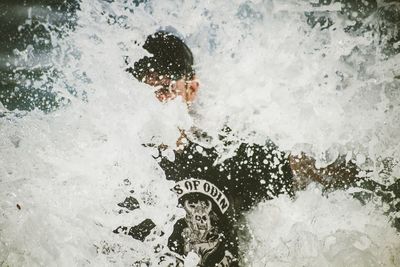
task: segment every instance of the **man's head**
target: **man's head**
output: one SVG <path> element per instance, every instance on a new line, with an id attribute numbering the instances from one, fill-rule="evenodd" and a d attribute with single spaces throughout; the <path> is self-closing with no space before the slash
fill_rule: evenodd
<path id="1" fill-rule="evenodd" d="M 196 95 L 199 85 L 195 78 L 195 73 L 193 69 L 193 56 L 190 50 L 182 40 L 171 34 L 163 31 L 159 31 L 152 35 L 148 36 L 143 46 L 143 48 L 153 55 L 150 57 L 146 56 L 134 63 L 134 67 L 127 69 L 134 77 L 140 81 L 158 88 L 156 95 L 160 101 L 165 101 L 176 97 L 181 96 L 185 102 L 192 102 Z"/>

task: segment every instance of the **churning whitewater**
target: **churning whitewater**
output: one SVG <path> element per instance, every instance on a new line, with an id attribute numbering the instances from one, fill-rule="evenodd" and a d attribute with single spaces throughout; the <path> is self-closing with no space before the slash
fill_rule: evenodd
<path id="1" fill-rule="evenodd" d="M 57 106 L 51 112 L 7 110 L 0 105 L 0 266 L 159 266 L 175 262 L 171 259 L 160 262 L 160 257 L 168 252 L 167 241 L 173 230 L 174 222 L 185 216 L 185 209 L 179 208 L 176 194 L 171 189 L 175 183 L 166 179 L 165 174 L 153 157 L 153 151 L 142 145 L 150 143 L 167 145 L 166 155 L 172 160 L 181 129 L 188 130 L 195 127 L 207 132 L 212 146 L 224 151 L 219 163 L 231 157 L 240 142 L 263 144 L 270 139 L 285 153 L 297 154 L 304 152 L 315 158 L 317 167 L 327 166 L 341 156 L 357 165 L 370 179 L 386 186 L 394 184 L 400 178 L 400 54 L 386 51 L 388 46 L 399 47 L 386 40 L 396 33 L 394 27 L 385 32 L 386 37 L 376 32 L 385 20 L 381 12 L 374 12 L 362 18 L 362 11 L 352 10 L 353 21 L 346 15 L 340 2 L 324 5 L 317 1 L 279 0 L 192 1 L 123 1 L 83 0 L 74 17 L 74 25 L 62 29 L 51 27 L 51 21 L 42 23 L 49 34 L 52 48 L 49 54 L 36 53 L 33 45 L 15 51 L 15 60 L 11 63 L 16 70 L 46 68 L 42 76 L 31 79 L 19 77 L 21 83 L 32 89 L 50 92 L 55 95 Z M 239 238 L 241 266 L 400 266 L 400 235 L 392 223 L 399 215 L 389 207 L 399 199 L 386 203 L 373 194 L 363 199 L 353 197 L 366 189 L 353 188 L 327 192 L 320 185 L 313 183 L 292 198 L 285 195 L 260 203 L 245 215 L 248 232 Z M 197 100 L 192 107 L 197 115 L 189 114 L 183 101 L 158 102 L 150 86 L 135 80 L 126 70 L 128 65 L 149 54 L 142 48 L 147 36 L 159 30 L 166 30 L 182 38 L 193 52 L 195 67 L 201 86 Z M 118 226 L 138 224 L 147 217 L 157 225 L 144 241 L 113 233 Z M 116 204 L 134 196 L 141 208 L 126 213 Z M 219 135 L 227 124 L 232 130 L 230 148 L 224 150 Z M 400 9 L 398 4 L 379 1 L 377 9 Z M 196 266 L 196 255 L 188 254 L 184 266 Z"/>

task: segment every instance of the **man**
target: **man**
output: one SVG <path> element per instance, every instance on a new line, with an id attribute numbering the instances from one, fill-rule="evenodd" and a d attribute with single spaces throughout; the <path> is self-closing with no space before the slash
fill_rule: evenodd
<path id="1" fill-rule="evenodd" d="M 187 103 L 193 102 L 196 96 L 199 84 L 195 77 L 195 73 L 192 67 L 194 63 L 192 54 L 189 48 L 176 36 L 160 31 L 148 37 L 143 47 L 154 56 L 150 57 L 145 57 L 134 63 L 134 67 L 127 69 L 135 78 L 142 82 L 158 88 L 156 92 L 156 97 L 162 102 L 174 99 L 179 96 Z"/>
<path id="2" fill-rule="evenodd" d="M 263 145 L 241 144 L 236 151 L 236 155 L 218 164 L 214 164 L 219 156 L 215 148 L 206 148 L 192 141 L 182 132 L 182 139 L 186 139 L 183 148 L 175 151 L 175 158 L 173 162 L 164 157 L 162 146 L 158 147 L 160 155 L 157 159 L 167 178 L 176 182 L 172 190 L 178 195 L 180 206 L 186 210 L 186 217 L 177 221 L 168 242 L 169 250 L 183 258 L 190 253 L 195 253 L 199 258 L 199 266 L 237 266 L 239 258 L 238 243 L 238 233 L 246 230 L 246 225 L 242 223 L 242 214 L 261 201 L 269 199 L 285 193 L 293 196 L 294 187 L 301 188 L 308 182 L 303 179 L 294 181 L 293 172 L 298 177 L 310 177 L 328 187 L 338 185 L 337 181 L 333 183 L 324 179 L 325 175 L 343 177 L 342 184 L 354 183 L 357 172 L 356 166 L 344 166 L 340 161 L 320 171 L 316 169 L 313 159 L 304 155 L 293 157 L 280 152 L 274 144 L 268 141 Z M 169 33 L 160 31 L 148 37 L 143 47 L 154 56 L 143 58 L 134 63 L 134 67 L 126 69 L 137 79 L 154 87 L 156 96 L 162 102 L 169 101 L 178 98 L 189 104 L 195 101 L 199 86 L 193 67 L 193 57 L 191 51 L 181 39 Z M 123 227 L 116 229 L 117 233 L 123 232 L 142 241 L 155 225 L 149 220 L 145 220 L 140 224 L 131 228 Z M 227 126 L 221 133 L 220 137 L 223 142 L 230 130 Z"/>

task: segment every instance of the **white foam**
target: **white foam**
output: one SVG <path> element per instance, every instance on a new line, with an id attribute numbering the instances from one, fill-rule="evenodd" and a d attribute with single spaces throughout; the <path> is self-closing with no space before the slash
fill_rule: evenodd
<path id="1" fill-rule="evenodd" d="M 82 1 L 76 29 L 62 39 L 52 32 L 54 49 L 49 57 L 60 74 L 53 85 L 53 91 L 71 103 L 48 115 L 35 110 L 20 118 L 10 115 L 0 118 L 0 263 L 12 266 L 82 266 L 127 265 L 141 259 L 157 262 L 160 253 L 154 253 L 154 246 L 165 243 L 172 230 L 172 222 L 185 214 L 176 207 L 176 198 L 169 189 L 171 185 L 152 158 L 152 151 L 141 144 L 162 142 L 173 148 L 179 135 L 178 128 L 187 129 L 194 124 L 215 137 L 225 124 L 232 128 L 238 138 L 260 143 L 270 138 L 284 150 L 296 152 L 303 150 L 315 156 L 320 165 L 327 164 L 340 154 L 357 159 L 387 157 L 400 158 L 398 81 L 393 76 L 399 56 L 384 61 L 374 48 L 374 39 L 368 35 L 354 35 L 343 32 L 344 19 L 335 13 L 329 13 L 336 24 L 336 30 L 311 29 L 306 23 L 304 12 L 308 6 L 306 1 L 298 8 L 298 1 L 234 1 L 229 4 L 221 1 L 154 1 L 138 7 L 118 1 L 112 3 L 97 1 Z M 342 191 L 324 198 L 318 190 L 308 189 L 293 202 L 284 197 L 263 204 L 248 217 L 256 238 L 247 245 L 254 253 L 250 260 L 254 266 L 281 264 L 287 266 L 318 263 L 328 266 L 384 263 L 391 267 L 400 262 L 392 252 L 399 248 L 399 237 L 389 225 L 386 217 L 372 205 L 363 206 Z M 134 80 L 125 70 L 124 57 L 128 55 L 133 62 L 147 53 L 133 42 L 143 43 L 147 35 L 165 26 L 171 26 L 184 37 L 194 54 L 201 85 L 197 106 L 198 118 L 190 118 L 185 106 L 180 100 L 161 105 L 155 98 L 151 88 Z M 157 225 L 156 231 L 166 233 L 162 236 L 153 233 L 144 243 L 111 231 L 121 225 L 135 225 L 145 218 L 151 218 Z M 118 214 L 118 204 L 126 197 L 132 188 L 142 209 L 126 214 Z M 69 93 L 72 87 L 76 92 L 76 98 Z M 42 87 L 43 83 L 35 82 L 33 86 Z M 381 165 L 373 165 L 377 173 Z M 129 178 L 130 185 L 123 184 Z M 250 249 L 242 253 L 250 255 Z"/>
<path id="2" fill-rule="evenodd" d="M 247 216 L 249 223 L 250 233 L 252 238 L 250 242 L 245 243 L 245 257 L 244 266 L 388 266 L 398 266 L 400 262 L 398 252 L 400 245 L 400 239 L 395 229 L 391 228 L 387 218 L 371 204 L 363 206 L 346 192 L 340 191 L 335 192 L 326 197 L 322 196 L 319 188 L 312 184 L 306 191 L 298 193 L 295 202 L 284 196 L 262 203 Z"/>

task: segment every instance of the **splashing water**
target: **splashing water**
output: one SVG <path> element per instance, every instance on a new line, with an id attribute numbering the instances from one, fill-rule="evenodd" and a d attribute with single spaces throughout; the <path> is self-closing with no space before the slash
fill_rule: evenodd
<path id="1" fill-rule="evenodd" d="M 95 1 L 82 1 L 76 15 L 76 26 L 61 33 L 46 24 L 53 48 L 47 56 L 35 54 L 34 45 L 15 53 L 20 57 L 15 68 L 25 65 L 27 69 L 46 68 L 45 75 L 33 78 L 28 85 L 35 89 L 51 92 L 60 107 L 46 114 L 38 110 L 27 112 L 16 111 L 4 113 L 0 121 L 0 264 L 7 266 L 77 266 L 130 265 L 139 260 L 156 265 L 164 249 L 154 250 L 158 244 L 165 244 L 175 220 L 185 215 L 184 211 L 176 207 L 177 199 L 169 189 L 171 185 L 143 143 L 154 142 L 174 147 L 179 135 L 178 128 L 187 129 L 194 125 L 215 137 L 224 126 L 230 125 L 238 139 L 262 144 L 269 138 L 283 150 L 294 153 L 304 151 L 315 157 L 319 166 L 326 166 L 342 154 L 370 173 L 371 178 L 385 184 L 393 183 L 400 175 L 399 160 L 400 140 L 399 53 L 386 54 L 385 49 L 392 43 L 382 41 L 374 29 L 382 24 L 377 12 L 363 19 L 363 26 L 354 27 L 355 22 L 340 12 L 343 7 L 338 3 L 330 5 L 316 5 L 314 1 L 282 1 L 262 0 L 225 2 L 219 1 L 151 1 L 139 4 L 125 1 Z M 370 202 L 363 205 L 346 191 L 323 195 L 318 187 L 311 186 L 292 200 L 284 196 L 261 204 L 247 216 L 250 232 L 241 242 L 243 266 L 399 266 L 400 236 L 390 224 L 385 204 Z M 180 35 L 192 49 L 201 86 L 198 102 L 193 106 L 199 116 L 192 119 L 183 103 L 175 101 L 160 105 L 149 86 L 139 83 L 127 73 L 125 59 L 132 63 L 147 53 L 140 47 L 148 35 L 160 29 L 166 29 Z M 120 225 L 134 225 L 149 217 L 156 223 L 156 235 L 143 242 L 111 232 Z M 116 204 L 131 194 L 136 196 L 141 208 L 130 213 L 121 213 Z M 384 177 L 382 159 L 389 159 L 393 162 L 390 172 Z M 310 20 L 312 16 L 325 19 L 312 26 Z"/>

